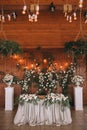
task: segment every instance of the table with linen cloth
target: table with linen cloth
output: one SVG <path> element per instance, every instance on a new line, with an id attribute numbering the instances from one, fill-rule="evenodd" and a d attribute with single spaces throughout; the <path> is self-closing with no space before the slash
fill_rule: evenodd
<path id="1" fill-rule="evenodd" d="M 48 95 L 43 98 L 41 98 L 38 96 L 34 94 L 24 94 L 20 95 L 19 99 L 19 103 L 18 108 L 16 114 L 14 118 L 14 124 L 19 126 L 22 125 L 27 124 L 27 122 L 30 126 L 43 125 L 50 125 L 55 124 L 57 126 L 63 125 L 67 125 L 71 123 L 72 122 L 71 113 L 69 105 L 69 101 L 67 96 L 66 98 L 63 94 L 56 94 L 52 93 Z"/>

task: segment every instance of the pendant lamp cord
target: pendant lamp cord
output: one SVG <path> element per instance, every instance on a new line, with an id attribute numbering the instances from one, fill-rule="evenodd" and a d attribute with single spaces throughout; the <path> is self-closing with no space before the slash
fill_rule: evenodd
<path id="1" fill-rule="evenodd" d="M 3 22 L 1 18 L 0 32 L 4 38 L 6 40 L 7 40 L 7 36 L 6 36 L 3 26 Z M 2 13 L 1 11 L 2 15 L 3 16 L 4 16 L 3 5 L 2 8 Z M 2 38 L 1 37 L 1 39 L 2 39 Z"/>

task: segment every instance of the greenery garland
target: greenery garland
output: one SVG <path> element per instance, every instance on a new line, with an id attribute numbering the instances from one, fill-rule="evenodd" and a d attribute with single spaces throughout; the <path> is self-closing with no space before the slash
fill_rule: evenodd
<path id="1" fill-rule="evenodd" d="M 76 41 L 72 41 L 66 42 L 64 48 L 65 48 L 65 52 L 68 53 L 69 56 L 72 56 L 74 62 L 76 62 L 76 61 L 78 58 L 78 56 L 83 56 L 84 54 L 84 57 L 87 53 L 87 41 L 83 40 L 84 39 L 80 39 Z"/>
<path id="2" fill-rule="evenodd" d="M 71 63 L 66 70 L 67 71 L 61 71 L 63 70 L 59 71 L 59 75 L 58 73 L 59 77 L 59 84 L 62 88 L 62 93 L 66 96 L 69 94 L 68 89 L 70 84 L 72 84 L 71 80 L 72 80 L 73 77 L 76 70 L 76 64 L 75 63 Z"/>
<path id="3" fill-rule="evenodd" d="M 22 54 L 23 51 L 19 44 L 17 42 L 8 40 L 2 40 L 1 38 L 0 43 L 0 54 L 2 54 L 4 56 L 12 55 L 17 54 Z"/>

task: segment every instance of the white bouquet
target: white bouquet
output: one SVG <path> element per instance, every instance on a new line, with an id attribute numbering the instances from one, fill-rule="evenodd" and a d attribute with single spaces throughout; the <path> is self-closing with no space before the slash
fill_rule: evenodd
<path id="1" fill-rule="evenodd" d="M 10 86 L 12 84 L 13 80 L 13 75 L 8 74 L 7 73 L 3 79 L 3 82 L 7 84 L 6 85 Z"/>
<path id="2" fill-rule="evenodd" d="M 72 84 L 73 82 L 76 86 L 78 84 L 79 85 L 83 83 L 84 79 L 83 77 L 79 75 L 75 75 L 72 79 Z"/>

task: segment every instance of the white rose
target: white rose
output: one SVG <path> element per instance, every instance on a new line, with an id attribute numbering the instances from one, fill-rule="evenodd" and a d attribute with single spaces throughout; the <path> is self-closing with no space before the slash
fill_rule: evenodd
<path id="1" fill-rule="evenodd" d="M 3 81 L 8 85 L 12 85 L 11 84 L 13 81 L 13 76 L 9 74 L 6 74 L 4 78 L 3 77 Z"/>

